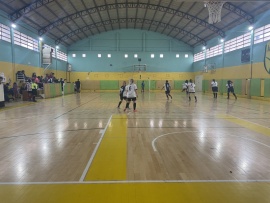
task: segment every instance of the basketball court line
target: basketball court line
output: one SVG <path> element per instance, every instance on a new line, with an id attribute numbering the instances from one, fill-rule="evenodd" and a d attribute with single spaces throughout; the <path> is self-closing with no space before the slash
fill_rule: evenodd
<path id="1" fill-rule="evenodd" d="M 251 121 L 248 121 L 244 119 L 235 116 L 229 115 L 219 115 L 216 117 L 221 118 L 222 118 L 233 123 L 237 124 L 246 128 L 254 131 L 267 136 L 270 136 L 270 128 L 262 125 L 260 124 L 255 123 Z"/>
<path id="2" fill-rule="evenodd" d="M 154 139 L 153 138 L 152 145 L 153 151 L 157 152 L 158 150 L 156 149 L 155 142 L 160 138 L 164 136 L 175 134 L 191 133 L 189 132 L 195 133 L 199 131 L 186 131 L 184 132 L 175 132 L 164 134 L 159 136 Z M 233 135 L 226 135 L 229 137 L 235 137 L 251 141 L 259 144 L 264 146 L 268 148 L 270 148 L 270 146 L 256 140 L 252 139 L 239 136 Z M 209 138 L 207 137 L 214 138 L 209 136 L 205 136 L 201 138 Z M 223 137 L 218 137 L 221 138 L 225 138 Z"/>
<path id="3" fill-rule="evenodd" d="M 267 182 L 265 183 L 270 183 L 270 179 L 266 179 L 256 180 L 250 179 L 252 180 L 122 180 L 102 181 L 60 181 L 52 182 L 54 181 L 44 182 L 0 182 L 0 185 L 55 185 L 64 184 L 62 185 L 71 184 L 117 184 L 122 183 L 120 184 L 133 183 L 239 183 L 244 183 L 255 182 L 262 183 Z"/>
<path id="4" fill-rule="evenodd" d="M 103 128 L 90 128 L 88 129 L 78 129 L 72 130 L 58 131 L 48 132 L 34 133 L 21 135 L 6 137 L 0 137 L 0 139 L 15 138 L 20 137 L 31 136 L 36 135 L 51 134 L 55 133 L 70 132 L 82 131 L 93 130 L 99 130 Z"/>
<path id="5" fill-rule="evenodd" d="M 91 155 L 91 156 L 83 172 L 83 173 L 80 178 L 79 182 L 83 182 L 83 180 L 84 180 L 89 169 L 95 156 L 98 149 L 102 140 L 107 129 L 111 121 L 112 117 L 112 115 L 111 115 L 103 131 L 99 131 L 102 133 L 100 138 L 92 154 Z"/>
<path id="6" fill-rule="evenodd" d="M 112 117 L 109 123 L 109 127 L 104 130 L 104 137 L 101 143 L 90 167 L 84 179 L 84 180 L 88 181 L 93 180 L 126 180 L 127 150 L 127 118 L 125 114 L 121 115 L 116 114 L 112 116 Z M 125 117 L 126 119 L 121 119 Z"/>

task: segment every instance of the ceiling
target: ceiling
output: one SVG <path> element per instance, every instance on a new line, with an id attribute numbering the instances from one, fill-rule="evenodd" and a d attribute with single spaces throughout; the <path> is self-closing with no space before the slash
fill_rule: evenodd
<path id="1" fill-rule="evenodd" d="M 173 38 L 184 42 L 193 47 L 202 44 L 206 44 L 207 41 L 217 36 L 225 37 L 225 32 L 240 24 L 245 22 L 254 23 L 254 17 L 270 9 L 270 1 L 236 1 L 225 2 L 222 9 L 221 22 L 214 24 L 209 24 L 208 19 L 209 13 L 203 1 L 159 0 L 35 0 L 0 0 L 0 9 L 7 13 L 12 21 L 16 23 L 21 22 L 25 23 L 37 30 L 40 36 L 47 36 L 54 40 L 58 44 L 62 44 L 68 46 L 78 41 L 88 37 L 113 30 L 124 29 L 138 29 L 151 31 L 163 34 Z"/>

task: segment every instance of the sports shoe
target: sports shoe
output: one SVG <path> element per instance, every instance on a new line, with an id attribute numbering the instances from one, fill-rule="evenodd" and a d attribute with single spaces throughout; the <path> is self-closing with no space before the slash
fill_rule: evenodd
<path id="1" fill-rule="evenodd" d="M 133 109 L 133 112 L 137 112 L 136 108 L 134 111 Z"/>

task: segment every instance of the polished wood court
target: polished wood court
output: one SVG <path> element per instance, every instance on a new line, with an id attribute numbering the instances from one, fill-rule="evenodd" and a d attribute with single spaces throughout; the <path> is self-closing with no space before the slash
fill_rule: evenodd
<path id="1" fill-rule="evenodd" d="M 122 104 L 120 109 L 116 108 L 119 100 L 117 93 L 89 93 L 85 92 L 46 100 L 40 100 L 36 103 L 18 103 L 8 104 L 7 108 L 0 111 L 0 199 L 6 202 L 131 202 L 270 202 L 270 103 L 266 101 L 252 100 L 241 98 L 228 100 L 221 96 L 214 100 L 211 95 L 198 94 L 198 103 L 192 99 L 190 103 L 185 93 L 173 92 L 173 99 L 168 101 L 163 92 L 149 93 L 140 94 L 137 102 L 137 112 L 129 111 L 124 113 Z"/>

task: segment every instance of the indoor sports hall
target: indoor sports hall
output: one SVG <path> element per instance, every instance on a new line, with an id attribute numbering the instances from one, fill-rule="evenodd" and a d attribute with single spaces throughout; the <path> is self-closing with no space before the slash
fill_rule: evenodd
<path id="1" fill-rule="evenodd" d="M 270 1 L 236 1 L 128 0 L 1 0 L 0 5 L 0 203 L 106 203 L 218 203 L 270 203 L 270 32 Z"/>

